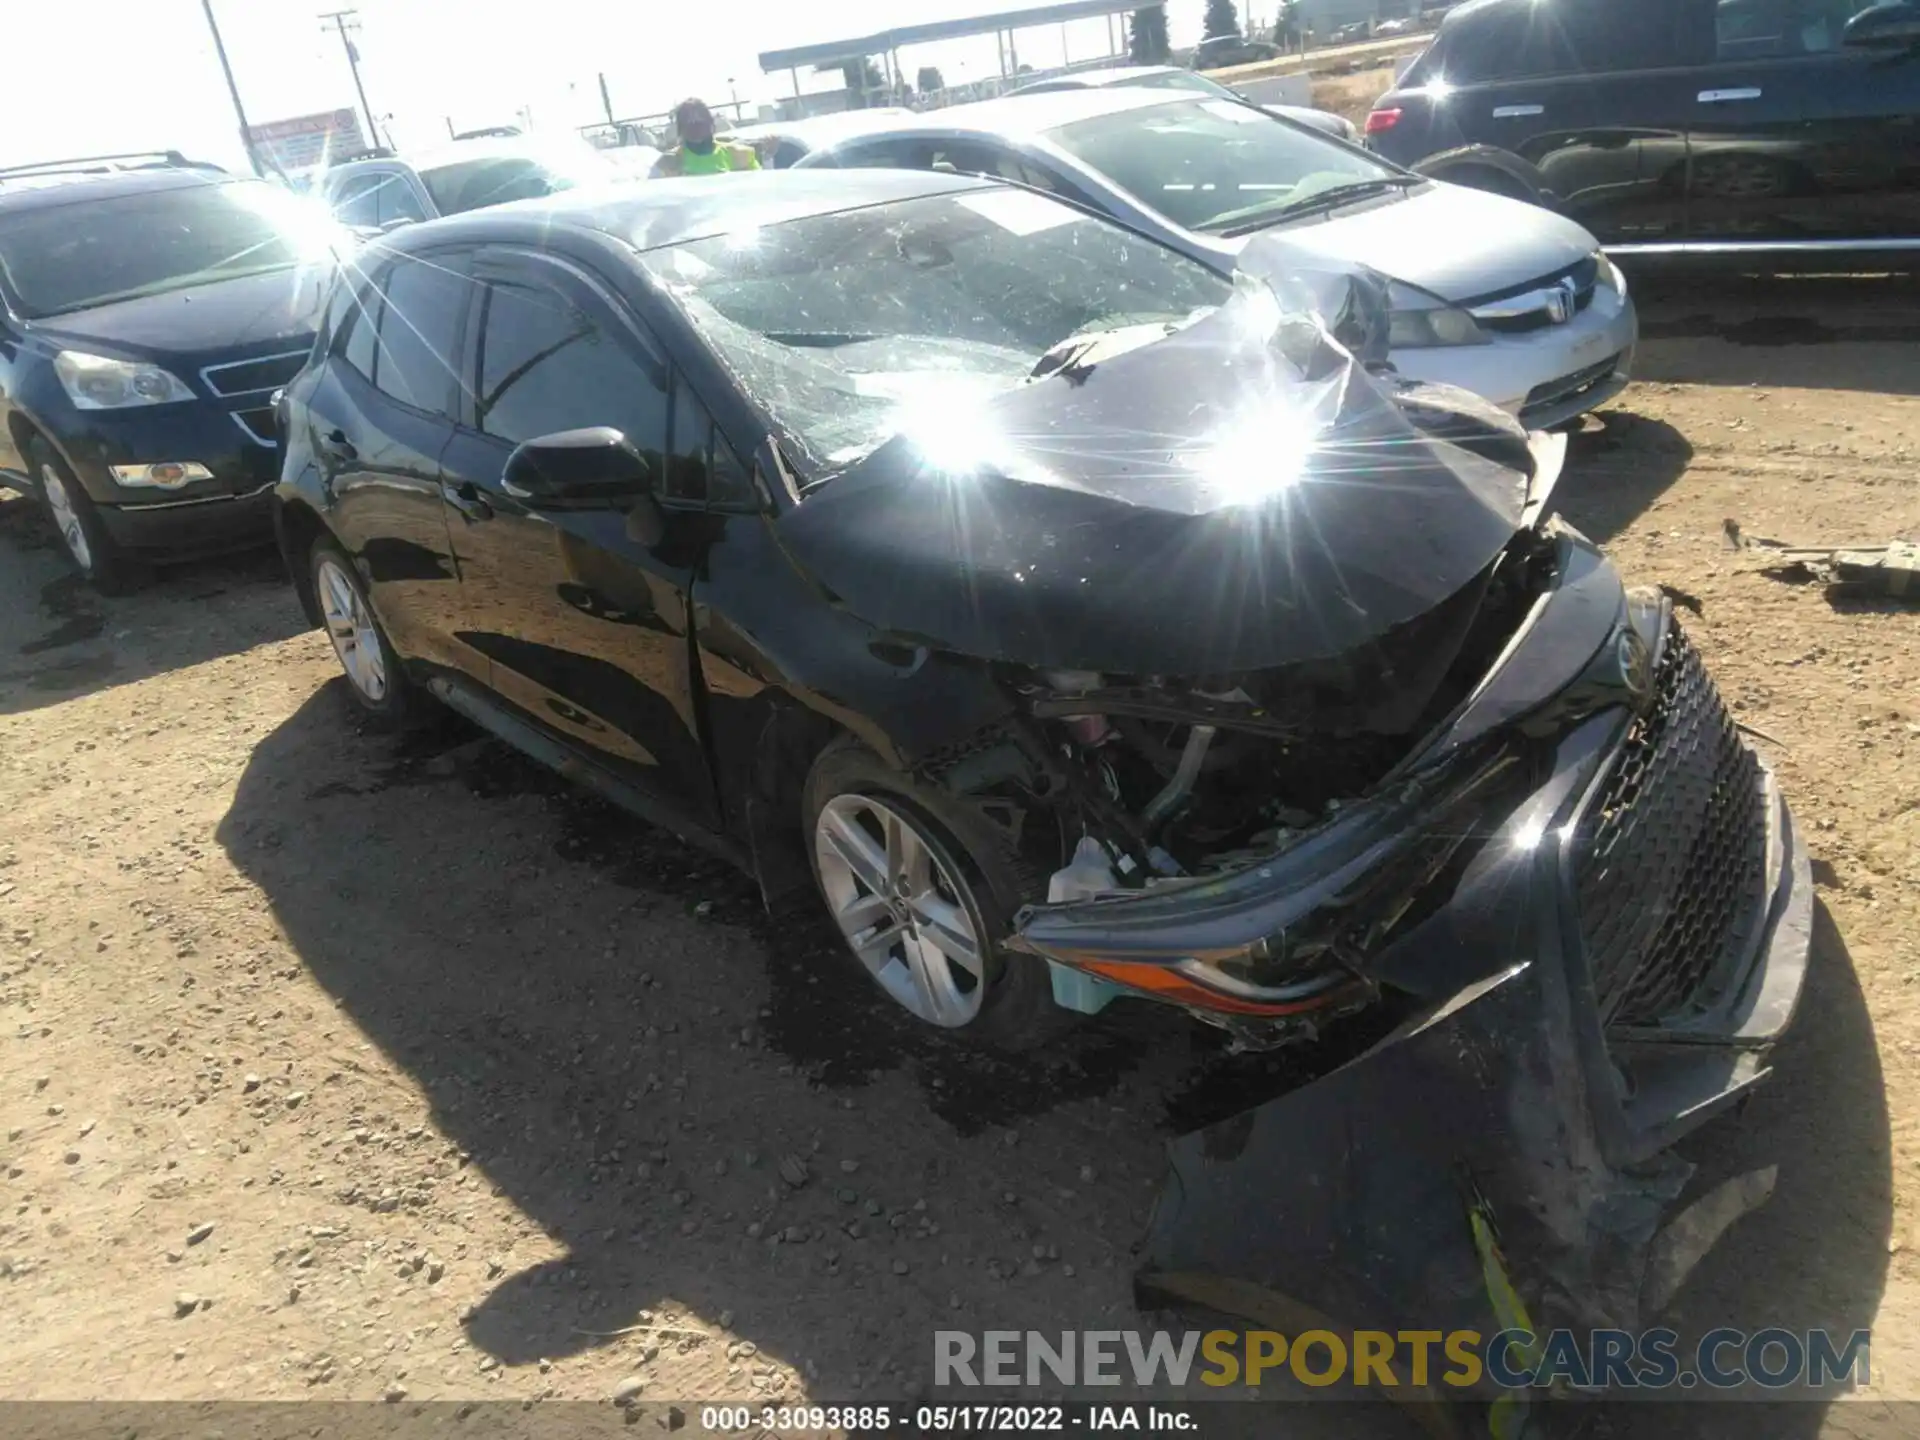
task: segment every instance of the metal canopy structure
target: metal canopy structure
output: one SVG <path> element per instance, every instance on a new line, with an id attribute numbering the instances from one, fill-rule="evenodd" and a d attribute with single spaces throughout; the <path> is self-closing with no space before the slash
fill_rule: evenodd
<path id="1" fill-rule="evenodd" d="M 1018 69 L 1018 59 L 1012 43 L 1012 32 L 1023 29 L 1126 14 L 1138 8 L 1141 0 L 1062 0 L 1056 3 L 963 18 L 895 27 L 869 35 L 761 53 L 757 59 L 763 73 L 793 71 L 798 95 L 797 72 L 803 68 L 822 67 L 886 55 L 897 74 L 896 52 L 903 47 L 990 34 L 1004 37 L 1000 50 L 1003 75 Z M 1124 34 L 1115 46 L 1115 54 L 1124 48 Z"/>

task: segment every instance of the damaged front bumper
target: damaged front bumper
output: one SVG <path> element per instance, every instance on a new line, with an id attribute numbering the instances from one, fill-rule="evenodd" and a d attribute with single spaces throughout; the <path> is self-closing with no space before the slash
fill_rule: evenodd
<path id="1" fill-rule="evenodd" d="M 1668 1148 L 1766 1077 L 1766 1052 L 1793 1016 L 1808 962 L 1814 901 L 1808 859 L 1770 773 L 1745 744 L 1670 609 L 1652 595 L 1624 596 L 1607 565 L 1570 535 L 1561 577 L 1474 696 L 1409 765 L 1407 778 L 1270 860 L 1226 874 L 1025 912 L 1013 944 L 1060 964 L 1118 979 L 1129 965 L 1168 967 L 1287 944 L 1338 919 L 1387 914 L 1348 975 L 1369 990 L 1397 995 L 1410 1012 L 1388 1037 L 1318 1081 L 1177 1141 L 1139 1279 L 1142 1302 L 1197 1305 L 1281 1328 L 1427 1330 L 1631 1326 L 1656 1313 L 1730 1218 L 1721 1194 L 1701 1213 L 1669 1214 L 1691 1172 Z M 1573 678 L 1545 704 L 1531 681 L 1549 655 Z M 1745 1187 L 1749 1209 L 1767 1190 Z"/>

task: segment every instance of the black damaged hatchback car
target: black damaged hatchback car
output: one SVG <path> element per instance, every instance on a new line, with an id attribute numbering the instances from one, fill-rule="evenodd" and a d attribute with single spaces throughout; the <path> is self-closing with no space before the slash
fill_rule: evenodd
<path id="1" fill-rule="evenodd" d="M 1611 1225 L 1648 1186 L 1646 1159 L 1756 1084 L 1801 989 L 1812 891 L 1789 813 L 1657 590 L 1627 590 L 1608 561 L 1549 508 L 1564 442 L 1526 435 L 1474 398 L 1367 371 L 1285 280 L 1230 282 L 1135 234 L 1028 190 L 955 175 L 790 171 L 732 187 L 695 180 L 517 204 L 402 231 L 335 292 L 312 361 L 286 391 L 277 530 L 310 620 L 327 630 L 360 707 L 395 720 L 429 696 L 580 781 L 747 867 L 770 897 L 814 885 L 862 970 L 919 1021 L 1003 1045 L 1033 1045 L 1119 996 L 1174 1004 L 1252 1048 L 1286 1044 L 1356 1010 L 1391 1016 L 1388 1039 L 1287 1102 L 1320 1107 L 1291 1141 L 1304 1166 L 1347 1167 L 1357 1111 L 1433 1164 L 1399 1188 L 1457 1191 L 1457 1166 L 1485 1152 L 1476 1184 L 1501 1214 L 1510 1258 L 1564 1236 L 1564 1207 Z M 1315 1245 L 1307 1205 L 1289 1243 Z"/>

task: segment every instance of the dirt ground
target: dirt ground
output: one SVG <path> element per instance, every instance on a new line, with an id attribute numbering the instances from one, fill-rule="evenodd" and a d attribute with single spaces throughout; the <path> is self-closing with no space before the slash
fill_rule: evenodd
<path id="1" fill-rule="evenodd" d="M 750 885 L 452 724 L 404 743 L 359 729 L 323 637 L 306 632 L 270 555 L 187 567 L 133 597 L 101 600 L 66 578 L 40 517 L 15 496 L 0 505 L 0 1389 L 5 1398 L 606 1398 L 629 1376 L 663 1398 L 909 1396 L 930 1374 L 932 1330 L 1133 1325 L 1129 1253 L 1155 1194 L 1165 1136 L 1277 1084 L 1274 1067 L 1228 1062 L 1180 1018 L 1121 1008 L 1055 1056 L 1015 1065 L 911 1037 L 844 972 L 820 921 L 763 918 Z M 1638 580 L 1673 586 L 1720 684 L 1780 774 L 1817 859 L 1818 950 L 1802 1014 L 1762 1095 L 1697 1138 L 1693 1159 L 1780 1167 L 1777 1195 L 1710 1256 L 1679 1299 L 1680 1325 L 1874 1327 L 1873 1395 L 1920 1397 L 1920 610 L 1830 599 L 1724 547 L 1723 525 L 1814 543 L 1920 536 L 1920 290 L 1890 282 L 1753 282 L 1648 292 L 1640 381 L 1576 440 L 1562 507 Z M 1903 1433 L 1900 1410 L 1870 1401 L 1773 1412 L 1738 1433 Z"/>

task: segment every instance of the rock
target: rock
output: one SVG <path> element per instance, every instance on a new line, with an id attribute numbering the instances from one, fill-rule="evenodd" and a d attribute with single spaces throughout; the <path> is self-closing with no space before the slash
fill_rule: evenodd
<path id="1" fill-rule="evenodd" d="M 304 1091 L 292 1091 L 285 1097 L 284 1104 L 289 1109 L 294 1109 L 299 1107 L 307 1097 Z"/>
<path id="2" fill-rule="evenodd" d="M 729 1309 L 723 1309 L 718 1318 L 719 1326 L 723 1329 L 730 1328 L 735 1318 L 734 1313 Z"/>
<path id="3" fill-rule="evenodd" d="M 1076 1268 L 1072 1263 L 1067 1263 L 1062 1266 L 1061 1272 L 1064 1277 L 1070 1279 L 1076 1276 Z"/>
<path id="4" fill-rule="evenodd" d="M 215 1228 L 213 1222 L 203 1222 L 189 1230 L 186 1237 L 187 1245 L 196 1245 L 201 1243 L 211 1236 Z"/>
<path id="5" fill-rule="evenodd" d="M 837 1191 L 837 1199 L 843 1204 L 851 1205 L 857 1203 L 859 1197 L 853 1189 L 843 1187 Z"/>
<path id="6" fill-rule="evenodd" d="M 260 1075 L 249 1073 L 243 1078 L 243 1093 L 252 1093 L 260 1088 L 262 1081 Z"/>
<path id="7" fill-rule="evenodd" d="M 646 1378 L 639 1376 L 628 1376 L 617 1384 L 612 1393 L 612 1403 L 616 1406 L 624 1408 L 633 1405 L 647 1384 Z"/>
<path id="8" fill-rule="evenodd" d="M 384 1393 L 383 1398 L 386 1403 L 396 1404 L 404 1400 L 408 1393 L 405 1386 L 396 1383 L 388 1386 Z"/>
<path id="9" fill-rule="evenodd" d="M 910 1267 L 907 1261 L 903 1259 L 897 1259 L 892 1262 L 892 1270 L 895 1275 L 900 1276 L 904 1276 L 909 1273 Z"/>
<path id="10" fill-rule="evenodd" d="M 183 1318 L 195 1312 L 201 1306 L 201 1297 L 191 1292 L 182 1292 L 176 1295 L 174 1303 L 176 1318 Z"/>
<path id="11" fill-rule="evenodd" d="M 50 1077 L 46 1076 L 39 1076 L 34 1081 L 34 1089 L 36 1093 L 43 1091 L 47 1088 L 50 1083 Z"/>
<path id="12" fill-rule="evenodd" d="M 713 902 L 704 899 L 695 905 L 693 914 L 697 917 L 704 919 L 712 915 L 714 908 Z"/>
<path id="13" fill-rule="evenodd" d="M 1082 1183 L 1093 1183 L 1097 1178 L 1097 1172 L 1094 1166 L 1088 1164 L 1082 1166 L 1079 1171 L 1079 1178 Z"/>
<path id="14" fill-rule="evenodd" d="M 445 1263 L 437 1258 L 429 1258 L 426 1267 L 427 1280 L 430 1284 L 438 1282 L 444 1275 L 446 1270 Z"/>
<path id="15" fill-rule="evenodd" d="M 88 1137 L 96 1127 L 98 1123 L 97 1119 L 89 1118 L 81 1127 L 78 1133 L 79 1138 L 83 1139 Z"/>
<path id="16" fill-rule="evenodd" d="M 64 1153 L 63 1158 L 65 1164 L 72 1165 L 77 1164 L 81 1159 L 81 1153 L 77 1150 L 69 1150 Z"/>
<path id="17" fill-rule="evenodd" d="M 303 1287 L 296 1283 L 289 1287 L 287 1303 L 292 1304 L 298 1303 L 303 1293 Z"/>
<path id="18" fill-rule="evenodd" d="M 763 1226 L 761 1222 L 756 1221 L 748 1223 L 745 1233 L 749 1239 L 759 1239 L 763 1232 Z"/>
<path id="19" fill-rule="evenodd" d="M 852 1174 L 857 1172 L 859 1168 L 859 1160 L 849 1158 L 840 1161 L 840 1168 L 843 1174 Z"/>
<path id="20" fill-rule="evenodd" d="M 780 1161 L 779 1170 L 782 1179 L 792 1188 L 800 1188 L 808 1182 L 810 1174 L 806 1161 L 798 1154 L 789 1154 Z"/>
<path id="21" fill-rule="evenodd" d="M 504 1273 L 506 1266 L 503 1260 L 497 1257 L 487 1261 L 486 1273 L 488 1279 L 496 1278 Z"/>

